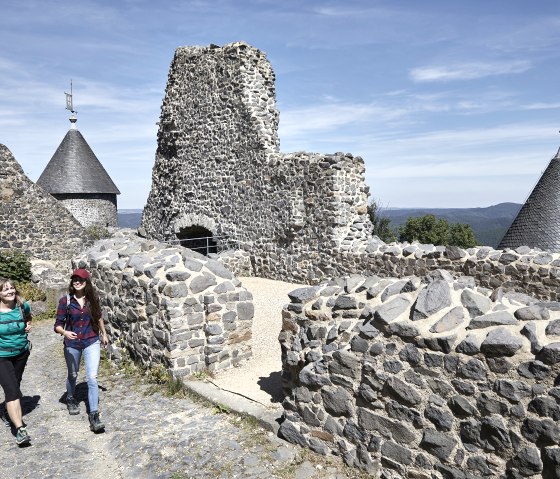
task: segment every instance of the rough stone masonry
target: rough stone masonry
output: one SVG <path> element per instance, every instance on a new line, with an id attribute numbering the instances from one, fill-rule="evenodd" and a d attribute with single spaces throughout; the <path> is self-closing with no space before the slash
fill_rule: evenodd
<path id="1" fill-rule="evenodd" d="M 330 452 L 342 456 L 347 463 L 365 469 L 376 477 L 429 479 L 522 478 L 560 479 L 560 386 L 560 303 L 540 300 L 521 293 L 477 287 L 472 277 L 453 279 L 447 271 L 439 270 L 422 279 L 414 276 L 402 279 L 352 276 L 293 291 L 283 313 L 283 327 L 279 337 L 282 347 L 285 419 L 280 428 L 281 435 L 288 440 L 322 453 Z"/>
<path id="2" fill-rule="evenodd" d="M 323 270 L 331 267 L 335 251 L 351 251 L 358 243 L 365 245 L 371 226 L 367 214 L 367 188 L 364 182 L 364 164 L 361 158 L 341 153 L 322 155 L 314 153 L 280 154 L 277 131 L 279 115 L 276 108 L 274 74 L 270 64 L 261 51 L 241 42 L 223 46 L 178 48 L 171 66 L 159 124 L 157 153 L 152 176 L 152 188 L 143 214 L 142 227 L 147 236 L 161 241 L 180 240 L 195 236 L 213 236 L 219 245 L 223 237 L 235 238 L 242 248 L 251 253 L 253 271 L 256 276 L 311 282 L 321 279 Z"/>
<path id="3" fill-rule="evenodd" d="M 29 179 L 8 148 L 0 143 L 0 249 L 18 249 L 35 258 L 53 261 L 67 260 L 82 249 L 94 243 L 87 232 L 64 206 Z"/>
<path id="4" fill-rule="evenodd" d="M 175 377 L 182 377 L 203 370 L 213 371 L 234 366 L 251 356 L 251 330 L 254 308 L 251 295 L 234 275 L 220 263 L 190 250 L 140 238 L 124 230 L 115 233 L 112 238 L 101 240 L 74 259 L 75 266 L 85 267 L 92 272 L 92 280 L 98 291 L 112 342 L 129 352 L 136 361 L 144 366 L 165 365 Z"/>

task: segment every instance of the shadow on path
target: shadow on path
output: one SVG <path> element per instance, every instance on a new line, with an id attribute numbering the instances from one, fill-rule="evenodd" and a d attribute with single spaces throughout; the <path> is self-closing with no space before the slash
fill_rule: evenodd
<path id="1" fill-rule="evenodd" d="M 280 403 L 284 400 L 284 395 L 282 389 L 281 372 L 273 372 L 267 377 L 259 377 L 257 383 L 262 390 L 271 396 L 271 402 L 276 403 Z"/>

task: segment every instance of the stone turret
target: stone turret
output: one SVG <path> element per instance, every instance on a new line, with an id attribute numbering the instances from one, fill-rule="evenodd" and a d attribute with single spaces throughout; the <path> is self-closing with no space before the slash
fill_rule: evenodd
<path id="1" fill-rule="evenodd" d="M 70 119 L 72 125 L 36 183 L 61 202 L 84 227 L 95 225 L 107 227 L 117 227 L 117 196 L 120 192 L 82 135 L 76 127 L 76 119 L 73 114 Z"/>
<path id="2" fill-rule="evenodd" d="M 503 238 L 498 248 L 503 249 L 509 248 L 513 249 L 523 246 L 540 249 L 552 252 L 560 252 L 560 149 L 551 160 L 549 164 Z"/>

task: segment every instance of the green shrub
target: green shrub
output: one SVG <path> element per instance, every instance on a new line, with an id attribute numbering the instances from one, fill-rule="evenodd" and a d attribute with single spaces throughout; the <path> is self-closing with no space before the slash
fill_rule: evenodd
<path id="1" fill-rule="evenodd" d="M 4 277 L 12 280 L 16 282 L 28 282 L 31 278 L 31 263 L 29 259 L 22 251 L 15 249 L 6 250 L 0 251 L 0 277 Z"/>
<path id="2" fill-rule="evenodd" d="M 33 319 L 34 322 L 43 321 L 52 321 L 54 324 L 54 321 L 56 317 L 57 309 L 57 305 L 55 304 L 49 304 L 47 310 L 41 313 L 36 313 L 32 311 Z"/>
<path id="3" fill-rule="evenodd" d="M 45 301 L 47 297 L 46 293 L 29 282 L 24 282 L 18 281 L 16 285 L 18 293 L 27 301 Z"/>
<path id="4" fill-rule="evenodd" d="M 97 225 L 93 225 L 86 228 L 86 231 L 93 239 L 97 240 L 111 237 L 111 235 L 109 231 L 105 228 L 101 226 Z"/>

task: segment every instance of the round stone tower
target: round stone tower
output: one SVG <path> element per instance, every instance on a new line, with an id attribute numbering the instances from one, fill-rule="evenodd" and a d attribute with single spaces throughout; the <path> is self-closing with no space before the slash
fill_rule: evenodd
<path id="1" fill-rule="evenodd" d="M 36 183 L 61 202 L 79 222 L 84 227 L 92 226 L 117 227 L 117 196 L 120 192 L 82 135 L 76 127 L 77 118 L 73 115 L 69 118 L 72 125 Z"/>

